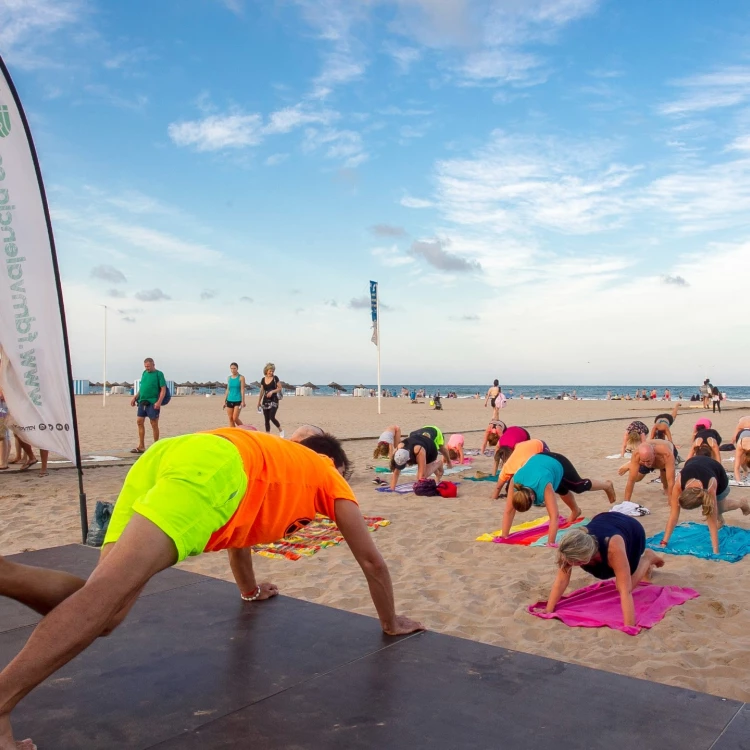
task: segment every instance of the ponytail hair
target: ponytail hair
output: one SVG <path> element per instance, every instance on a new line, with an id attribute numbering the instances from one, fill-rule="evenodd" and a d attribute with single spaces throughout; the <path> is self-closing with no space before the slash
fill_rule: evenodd
<path id="1" fill-rule="evenodd" d="M 678 499 L 679 505 L 684 509 L 694 509 L 700 506 L 702 507 L 702 516 L 707 517 L 712 515 L 714 508 L 711 494 L 705 489 L 701 487 L 690 487 L 683 490 Z"/>

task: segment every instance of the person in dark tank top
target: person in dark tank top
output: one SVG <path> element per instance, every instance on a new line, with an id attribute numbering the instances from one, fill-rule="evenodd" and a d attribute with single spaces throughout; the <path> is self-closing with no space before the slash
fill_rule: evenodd
<path id="1" fill-rule="evenodd" d="M 606 512 L 594 516 L 587 526 L 569 531 L 559 544 L 557 559 L 559 569 L 546 606 L 546 612 L 552 613 L 569 585 L 573 567 L 579 567 L 600 579 L 614 578 L 621 600 L 624 625 L 635 626 L 635 613 L 632 592 L 641 581 L 648 580 L 653 569 L 664 566 L 664 559 L 645 546 L 645 532 L 639 520 L 616 512 Z"/>
<path id="2" fill-rule="evenodd" d="M 730 489 L 728 477 L 721 463 L 708 456 L 696 455 L 686 461 L 670 495 L 670 513 L 661 545 L 667 547 L 672 533 L 679 519 L 681 509 L 694 509 L 700 507 L 710 532 L 713 552 L 718 555 L 720 551 L 718 531 L 723 524 L 723 512 L 740 509 L 744 515 L 750 515 L 750 502 L 745 496 L 733 500 L 728 497 Z"/>

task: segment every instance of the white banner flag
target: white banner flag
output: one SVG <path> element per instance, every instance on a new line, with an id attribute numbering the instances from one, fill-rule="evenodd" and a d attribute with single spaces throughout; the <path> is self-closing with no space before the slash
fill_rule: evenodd
<path id="1" fill-rule="evenodd" d="M 53 451 L 75 462 L 75 424 L 73 419 L 62 302 L 52 235 L 41 176 L 27 124 L 5 66 L 0 58 L 0 354 L 0 383 L 10 412 L 12 429 L 35 447 Z"/>

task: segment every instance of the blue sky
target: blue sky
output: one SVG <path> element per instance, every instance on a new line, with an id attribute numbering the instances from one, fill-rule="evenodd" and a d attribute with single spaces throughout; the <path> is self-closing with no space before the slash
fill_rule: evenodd
<path id="1" fill-rule="evenodd" d="M 253 380 L 269 358 L 285 380 L 373 381 L 376 351 L 369 340 L 368 281 L 377 278 L 382 291 L 383 382 L 466 382 L 566 383 L 701 382 L 706 373 L 726 385 L 748 383 L 747 305 L 750 263 L 750 8 L 743 2 L 569 0 L 169 0 L 117 3 L 92 0 L 0 0 L 0 47 L 29 115 L 52 207 L 77 377 L 101 378 L 102 304 L 109 306 L 109 373 L 113 379 L 133 378 L 147 354 L 174 379 L 220 378 L 234 359 Z"/>

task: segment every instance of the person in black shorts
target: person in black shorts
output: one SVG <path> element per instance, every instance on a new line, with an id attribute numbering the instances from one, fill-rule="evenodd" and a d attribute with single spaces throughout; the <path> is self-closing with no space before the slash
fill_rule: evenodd
<path id="1" fill-rule="evenodd" d="M 650 435 L 651 439 L 667 440 L 674 443 L 671 432 L 671 428 L 676 418 L 681 403 L 677 403 L 673 409 L 672 413 L 663 413 L 656 416 L 654 422 Z"/>
<path id="2" fill-rule="evenodd" d="M 546 611 L 550 613 L 554 611 L 569 584 L 573 567 L 579 567 L 602 580 L 615 578 L 617 589 L 620 594 L 624 625 L 635 626 L 635 613 L 632 592 L 642 580 L 648 580 L 653 569 L 664 566 L 664 559 L 645 546 L 645 532 L 639 521 L 634 518 L 618 513 L 605 512 L 594 516 L 586 527 L 581 527 L 567 532 L 559 544 L 557 559 L 559 569 L 546 606 Z"/>
<path id="3" fill-rule="evenodd" d="M 746 498 L 728 500 L 730 488 L 727 475 L 721 463 L 707 456 L 697 455 L 685 462 L 670 497 L 670 514 L 660 546 L 667 546 L 672 533 L 679 519 L 680 509 L 694 509 L 701 506 L 711 537 L 713 552 L 719 554 L 718 530 L 723 524 L 723 513 L 732 510 L 741 509 L 744 515 L 750 515 L 750 501 Z"/>
<path id="4" fill-rule="evenodd" d="M 264 367 L 258 403 L 258 407 L 262 410 L 265 422 L 265 432 L 270 432 L 272 422 L 279 431 L 280 437 L 284 438 L 284 433 L 279 422 L 275 417 L 279 407 L 279 395 L 282 389 L 279 379 L 275 374 L 275 365 L 269 362 Z"/>
<path id="5" fill-rule="evenodd" d="M 702 455 L 714 458 L 716 461 L 721 462 L 720 446 L 722 441 L 720 434 L 712 427 L 711 420 L 705 418 L 698 420 L 695 426 L 692 445 L 686 461 L 696 455 Z"/>
<path id="6" fill-rule="evenodd" d="M 608 480 L 593 480 L 586 478 L 581 478 L 576 469 L 568 458 L 563 455 L 558 453 L 550 452 L 549 455 L 560 463 L 563 469 L 563 479 L 555 490 L 560 496 L 566 495 L 570 493 L 579 494 L 591 491 L 604 491 L 611 505 L 616 502 L 616 494 L 613 483 Z"/>
<path id="7" fill-rule="evenodd" d="M 617 473 L 621 476 L 628 474 L 628 480 L 625 486 L 625 500 L 631 500 L 636 482 L 642 481 L 645 476 L 658 469 L 664 494 L 669 496 L 674 486 L 675 468 L 678 459 L 677 450 L 668 440 L 648 440 L 639 446 L 638 450 L 634 452 L 627 463 L 620 467 Z"/>

